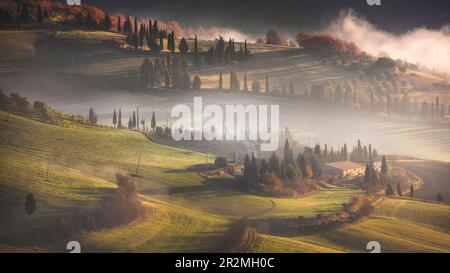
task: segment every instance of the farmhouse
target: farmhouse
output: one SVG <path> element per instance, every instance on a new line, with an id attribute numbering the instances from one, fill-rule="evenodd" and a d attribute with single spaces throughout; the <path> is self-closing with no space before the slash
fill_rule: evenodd
<path id="1" fill-rule="evenodd" d="M 357 163 L 350 161 L 343 161 L 339 162 L 335 162 L 326 164 L 325 171 L 327 173 L 332 175 L 351 176 L 355 176 L 364 175 L 365 169 L 365 165 L 358 163 Z"/>
<path id="2" fill-rule="evenodd" d="M 233 164 L 229 164 L 225 169 L 230 175 L 237 176 L 242 176 L 243 174 L 244 166 L 243 166 L 239 164 L 231 163 Z"/>

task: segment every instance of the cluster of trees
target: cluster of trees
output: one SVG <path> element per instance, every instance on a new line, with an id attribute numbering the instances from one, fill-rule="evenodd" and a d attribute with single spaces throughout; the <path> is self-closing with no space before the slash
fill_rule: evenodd
<path id="1" fill-rule="evenodd" d="M 43 102 L 37 100 L 32 103 L 25 97 L 17 93 L 11 93 L 9 96 L 3 93 L 0 88 L 0 110 L 7 112 L 7 121 L 9 118 L 9 114 L 12 113 L 20 114 L 26 116 L 34 116 L 46 122 L 51 122 L 52 118 L 49 113 L 47 105 Z"/>
<path id="2" fill-rule="evenodd" d="M 155 59 L 153 63 L 147 58 L 145 58 L 141 66 L 141 85 L 144 87 L 158 87 L 163 85 L 167 88 L 174 88 L 188 90 L 192 88 L 195 90 L 200 90 L 201 86 L 201 80 L 199 76 L 195 76 L 192 82 L 188 70 L 188 65 L 185 59 L 181 59 L 174 55 L 175 56 L 166 55 L 165 59 L 161 58 Z"/>
<path id="3" fill-rule="evenodd" d="M 73 25 L 80 28 L 94 29 L 98 29 L 98 30 L 102 29 L 106 31 L 107 31 L 111 30 L 112 26 L 112 21 L 108 13 L 101 17 L 100 15 L 90 12 L 86 13 L 86 16 L 83 12 L 79 11 L 75 16 L 74 20 Z"/>
<path id="4" fill-rule="evenodd" d="M 279 45 L 286 45 L 287 43 L 285 39 L 281 34 L 276 31 L 271 29 L 271 30 L 268 31 L 266 35 L 266 44 Z"/>
<path id="5" fill-rule="evenodd" d="M 357 144 L 358 145 L 354 146 L 349 156 L 349 159 L 354 162 L 372 162 L 379 161 L 379 155 L 376 149 L 373 149 L 371 144 L 367 145 L 369 146 L 363 145 L 365 146 L 362 145 L 360 140 L 358 138 Z"/>
<path id="6" fill-rule="evenodd" d="M 89 109 L 88 121 L 93 124 L 97 124 L 98 119 L 97 116 L 97 115 L 94 109 L 92 108 Z"/>
<path id="7" fill-rule="evenodd" d="M 142 23 L 138 26 L 138 18 L 135 16 L 134 21 L 133 25 L 129 16 L 125 19 L 125 21 L 122 26 L 120 15 L 117 20 L 117 32 L 126 34 L 127 38 L 126 40 L 128 44 L 132 46 L 136 49 L 142 49 L 145 44 L 149 47 L 151 51 L 155 52 L 159 52 L 164 50 L 164 46 L 163 39 L 168 39 L 168 46 L 170 50 L 174 45 L 174 32 L 169 33 L 165 30 L 160 29 L 158 25 L 158 21 L 156 19 L 153 23 L 150 18 L 148 24 Z"/>
<path id="8" fill-rule="evenodd" d="M 142 118 L 140 120 L 139 113 L 139 108 L 135 109 L 137 110 L 133 110 L 132 114 L 129 118 L 127 128 L 131 130 L 135 129 L 139 131 L 139 130 L 148 131 L 148 126 L 146 126 L 146 120 Z M 121 129 L 125 127 L 123 126 L 122 121 L 122 112 L 120 107 L 118 113 L 114 108 L 112 120 L 113 125 L 114 126 L 112 127 Z M 153 111 L 150 124 L 150 128 L 154 131 L 156 127 L 156 119 L 155 114 Z"/>
<path id="9" fill-rule="evenodd" d="M 247 42 L 245 39 L 244 45 L 239 44 L 239 50 L 236 50 L 236 47 L 234 39 L 229 39 L 227 44 L 224 39 L 220 36 L 215 45 L 209 48 L 209 49 L 205 54 L 205 62 L 210 65 L 214 65 L 227 64 L 231 63 L 232 60 L 244 61 L 248 59 L 250 55 L 250 51 L 248 49 Z"/>
<path id="10" fill-rule="evenodd" d="M 353 43 L 349 43 L 326 34 L 314 34 L 306 32 L 300 32 L 297 36 L 297 41 L 299 46 L 307 49 L 312 50 L 317 53 L 321 57 L 331 61 L 335 63 L 350 63 L 356 60 L 360 60 L 363 55 L 358 47 Z"/>
<path id="11" fill-rule="evenodd" d="M 260 81 L 255 79 L 251 84 L 250 89 L 248 82 L 246 73 L 244 75 L 243 82 L 242 86 L 237 74 L 234 70 L 231 70 L 230 73 L 229 91 L 232 92 L 243 91 L 241 92 L 246 93 L 260 95 L 283 96 L 295 96 L 294 89 L 294 84 L 291 80 L 288 84 L 284 83 L 281 90 L 275 88 L 271 88 L 269 76 L 267 73 L 264 83 L 265 88 L 262 90 Z M 221 71 L 219 74 L 218 90 L 225 90 L 223 84 L 223 75 Z"/>
<path id="12" fill-rule="evenodd" d="M 255 188 L 259 183 L 270 187 L 275 190 L 288 186 L 294 182 L 304 179 L 320 179 L 323 173 L 323 166 L 322 155 L 317 145 L 314 149 L 305 146 L 303 153 L 299 153 L 295 159 L 294 154 L 288 140 L 285 141 L 282 160 L 280 159 L 276 153 L 273 153 L 269 159 L 262 158 L 261 160 L 257 160 L 253 152 L 250 158 L 248 154 L 245 156 L 243 181 L 245 188 Z"/>
<path id="13" fill-rule="evenodd" d="M 420 117 L 426 120 L 436 120 L 444 118 L 448 112 L 450 115 L 450 107 L 438 96 L 434 102 L 423 101 L 420 105 L 417 100 L 412 101 L 409 97 L 407 91 L 400 91 L 405 87 L 406 83 L 400 83 L 394 79 L 389 80 L 384 76 L 380 78 L 377 77 L 370 82 L 361 83 L 358 79 L 343 82 L 327 81 L 312 84 L 304 92 L 302 98 L 317 102 L 322 102 L 353 109 L 357 109 L 375 113 L 395 114 Z M 363 79 L 366 80 L 368 76 L 364 75 Z M 382 76 L 387 74 L 378 74 Z M 277 94 L 277 92 L 272 93 Z"/>
<path id="14" fill-rule="evenodd" d="M 55 235 L 64 237 L 83 232 L 96 230 L 104 228 L 110 228 L 119 225 L 128 223 L 142 216 L 145 212 L 139 199 L 134 183 L 130 180 L 128 176 L 117 174 L 117 188 L 109 192 L 98 205 L 91 210 L 85 213 L 81 213 L 77 211 L 71 215 L 59 217 L 55 220 L 54 227 Z"/>
<path id="15" fill-rule="evenodd" d="M 327 163 L 344 161 L 348 160 L 348 154 L 347 145 L 345 144 L 339 149 L 335 151 L 333 147 L 331 146 L 329 150 L 327 143 L 326 145 L 325 143 L 324 148 L 322 151 L 322 157 L 323 161 Z"/>
<path id="16" fill-rule="evenodd" d="M 33 23 L 39 25 L 43 25 L 44 19 L 49 17 L 49 12 L 47 9 L 43 9 L 40 4 L 36 8 L 30 7 L 25 3 L 17 3 L 17 7 L 15 11 L 11 11 L 7 9 L 0 8 L 0 26 L 5 26 L 12 25 L 18 27 L 28 25 Z"/>
<path id="17" fill-rule="evenodd" d="M 446 114 L 445 106 L 443 101 L 442 100 L 441 101 L 439 96 L 436 96 L 436 101 L 431 103 L 431 104 L 425 101 L 422 104 L 420 108 L 420 112 L 423 119 L 427 120 L 444 118 Z M 450 104 L 448 107 L 448 114 L 450 114 Z"/>
<path id="18" fill-rule="evenodd" d="M 326 81 L 328 82 L 324 82 L 316 83 L 312 84 L 309 89 L 306 93 L 306 97 L 312 100 L 317 101 L 326 101 L 330 102 L 334 104 L 347 106 L 352 107 L 356 106 L 357 102 L 357 95 L 356 91 L 353 87 L 349 82 L 341 83 L 335 83 Z"/>

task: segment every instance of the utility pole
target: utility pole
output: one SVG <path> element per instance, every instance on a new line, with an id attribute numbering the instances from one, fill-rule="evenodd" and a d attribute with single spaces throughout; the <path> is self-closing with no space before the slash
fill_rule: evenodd
<path id="1" fill-rule="evenodd" d="M 46 181 L 49 181 L 49 161 L 47 161 L 47 166 L 46 177 Z"/>
<path id="2" fill-rule="evenodd" d="M 208 171 L 208 157 L 207 148 L 207 144 L 205 140 L 205 161 L 206 165 L 205 168 L 206 166 L 206 171 Z"/>
<path id="3" fill-rule="evenodd" d="M 139 131 L 139 125 L 140 121 L 139 116 L 139 108 L 138 106 L 136 111 L 137 115 L 137 131 Z"/>
<path id="4" fill-rule="evenodd" d="M 138 164 L 137 162 L 136 173 L 136 177 L 138 175 L 139 165 L 140 165 L 141 153 L 139 153 Z"/>
<path id="5" fill-rule="evenodd" d="M 9 120 L 11 109 L 11 102 L 12 101 L 8 100 L 8 108 L 7 117 L 6 121 L 9 122 Z"/>

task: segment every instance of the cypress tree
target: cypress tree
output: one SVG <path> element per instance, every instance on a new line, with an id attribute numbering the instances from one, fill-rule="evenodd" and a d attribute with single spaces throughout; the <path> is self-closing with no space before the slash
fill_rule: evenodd
<path id="1" fill-rule="evenodd" d="M 30 221 L 32 224 L 32 216 L 37 209 L 36 202 L 34 197 L 32 193 L 30 193 L 26 196 L 25 201 L 24 207 L 25 213 L 30 217 Z"/>
<path id="2" fill-rule="evenodd" d="M 229 89 L 230 91 L 234 91 L 234 73 L 232 69 L 230 72 L 230 76 Z"/>
<path id="3" fill-rule="evenodd" d="M 112 22 L 110 17 L 108 13 L 107 12 L 104 18 L 103 23 L 103 24 L 105 31 L 109 31 L 110 30 L 112 26 Z"/>
<path id="4" fill-rule="evenodd" d="M 120 32 L 118 33 L 122 32 L 121 19 L 121 18 L 119 15 L 117 18 L 117 32 Z"/>
<path id="5" fill-rule="evenodd" d="M 43 18 L 42 9 L 40 5 L 38 5 L 37 13 L 36 16 L 37 20 L 37 24 L 41 25 L 43 22 Z"/>
<path id="6" fill-rule="evenodd" d="M 28 8 L 25 4 L 22 4 L 20 12 L 20 18 L 21 22 L 26 24 L 29 23 L 29 19 L 30 19 L 29 15 Z"/>
<path id="7" fill-rule="evenodd" d="M 250 160 L 248 154 L 246 154 L 244 164 L 244 180 L 245 186 L 249 186 L 247 185 L 250 183 L 251 177 L 251 165 Z"/>
<path id="8" fill-rule="evenodd" d="M 163 35 L 160 35 L 159 47 L 160 51 L 163 51 L 164 49 L 164 43 L 163 39 L 164 41 Z"/>
<path id="9" fill-rule="evenodd" d="M 299 169 L 301 172 L 303 178 L 306 178 L 307 176 L 307 164 L 305 156 L 303 154 L 299 154 L 297 158 L 297 165 Z"/>
<path id="10" fill-rule="evenodd" d="M 119 108 L 118 120 L 118 124 L 117 126 L 119 129 L 122 128 L 122 120 L 121 116 L 122 118 L 121 112 L 121 108 Z"/>
<path id="11" fill-rule="evenodd" d="M 151 127 L 154 132 L 156 128 L 156 121 L 155 114 L 153 111 L 151 121 Z"/>
<path id="12" fill-rule="evenodd" d="M 388 169 L 387 162 L 385 156 L 383 156 L 382 159 L 381 167 L 380 172 L 381 175 L 385 177 L 387 177 L 388 173 Z"/>
<path id="13" fill-rule="evenodd" d="M 179 50 L 182 55 L 187 54 L 189 50 L 189 47 L 185 38 L 183 36 L 182 39 L 180 41 L 179 46 Z"/>
<path id="14" fill-rule="evenodd" d="M 114 129 L 116 127 L 117 121 L 117 116 L 116 111 L 114 108 L 113 117 L 113 123 Z"/>
<path id="15" fill-rule="evenodd" d="M 197 35 L 195 35 L 194 44 L 194 54 L 197 55 L 198 53 L 198 44 Z"/>
<path id="16" fill-rule="evenodd" d="M 132 129 L 136 128 L 137 121 L 136 117 L 136 113 L 134 109 L 133 111 L 132 120 L 131 127 Z"/>
<path id="17" fill-rule="evenodd" d="M 219 90 L 223 90 L 223 80 L 222 73 L 220 70 L 219 79 Z"/>
<path id="18" fill-rule="evenodd" d="M 153 36 L 155 36 L 156 37 L 159 33 L 158 22 L 156 19 L 153 24 L 152 31 Z"/>
<path id="19" fill-rule="evenodd" d="M 385 195 L 390 196 L 394 194 L 394 191 L 391 184 L 389 182 L 388 184 L 385 191 Z"/>
<path id="20" fill-rule="evenodd" d="M 397 194 L 400 196 L 402 196 L 402 192 L 401 188 L 400 183 L 397 183 Z"/>
<path id="21" fill-rule="evenodd" d="M 125 33 L 130 34 L 132 33 L 132 27 L 131 22 L 129 17 L 128 15 L 123 26 L 123 29 Z"/>
<path id="22" fill-rule="evenodd" d="M 261 179 L 266 173 L 268 168 L 267 162 L 266 164 L 266 159 L 263 158 L 261 162 L 260 173 L 260 175 Z"/>
<path id="23" fill-rule="evenodd" d="M 371 165 L 368 163 L 367 162 L 365 169 L 365 171 L 364 182 L 370 184 L 372 183 L 372 174 Z"/>
<path id="24" fill-rule="evenodd" d="M 251 183 L 256 183 L 258 178 L 258 174 L 256 158 L 254 155 L 253 151 L 252 153 L 251 166 L 251 175 L 250 173 L 251 179 Z"/>
<path id="25" fill-rule="evenodd" d="M 317 179 L 321 177 L 323 172 L 323 171 L 320 160 L 319 159 L 316 154 L 312 154 L 311 157 L 311 168 L 313 173 L 313 177 Z"/>
<path id="26" fill-rule="evenodd" d="M 246 74 L 244 74 L 244 87 L 243 91 L 248 92 L 249 91 L 248 87 L 247 78 Z"/>
<path id="27" fill-rule="evenodd" d="M 272 153 L 272 155 L 269 160 L 268 168 L 268 172 L 272 172 L 276 174 L 280 179 L 281 176 L 280 163 L 279 159 L 275 153 Z"/>
<path id="28" fill-rule="evenodd" d="M 411 183 L 410 190 L 410 198 L 414 198 L 414 187 Z"/>

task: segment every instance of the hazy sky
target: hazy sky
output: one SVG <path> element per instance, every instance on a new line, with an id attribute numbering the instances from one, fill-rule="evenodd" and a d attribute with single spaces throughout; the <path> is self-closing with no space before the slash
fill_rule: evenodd
<path id="1" fill-rule="evenodd" d="M 283 31 L 315 30 L 321 29 L 338 16 L 341 10 L 351 8 L 364 17 L 370 22 L 383 30 L 396 33 L 400 33 L 418 27 L 439 28 L 443 25 L 450 23 L 450 0 L 381 0 L 382 7 L 370 6 L 363 0 L 236 0 L 92 0 L 84 0 L 83 2 L 97 5 L 111 12 L 118 11 L 128 14 L 134 14 L 147 17 L 156 17 L 163 20 L 175 20 L 180 22 L 184 25 L 196 26 L 200 25 L 204 26 L 213 25 L 236 28 L 248 32 L 263 31 L 269 28 L 279 28 Z"/>

